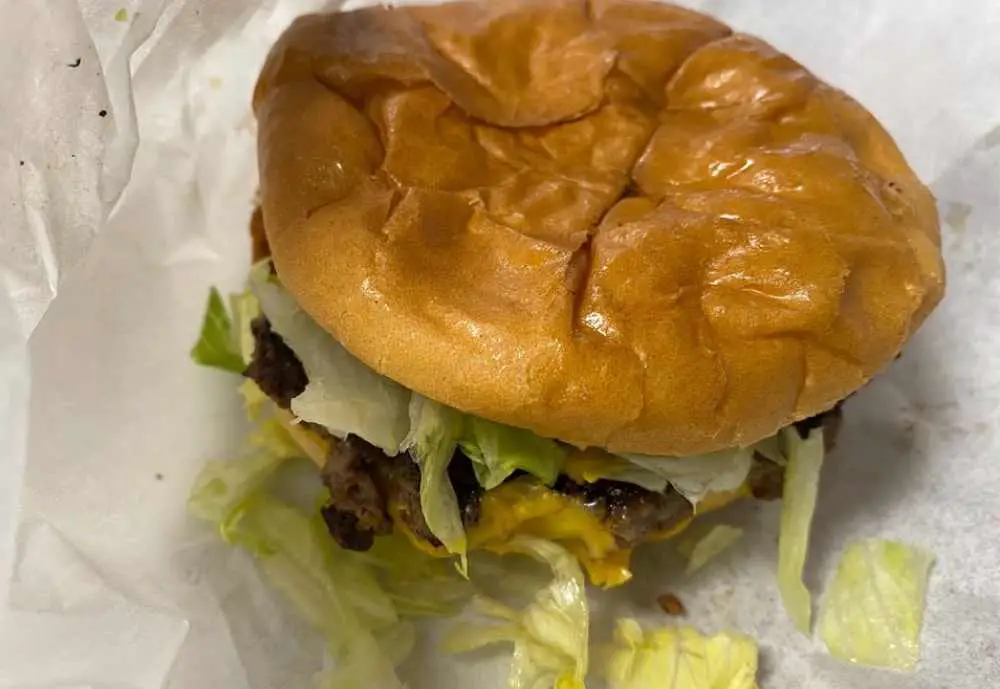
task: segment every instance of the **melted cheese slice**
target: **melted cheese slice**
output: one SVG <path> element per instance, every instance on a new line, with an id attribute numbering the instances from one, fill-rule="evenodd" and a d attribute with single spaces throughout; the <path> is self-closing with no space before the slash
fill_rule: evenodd
<path id="1" fill-rule="evenodd" d="M 275 407 L 275 417 L 278 421 L 288 432 L 291 437 L 300 447 L 310 460 L 312 460 L 321 470 L 325 464 L 330 448 L 329 442 L 324 438 L 296 420 L 289 411 Z"/>
<path id="2" fill-rule="evenodd" d="M 614 535 L 594 514 L 578 501 L 552 490 L 529 477 L 505 483 L 483 494 L 481 504 L 480 519 L 467 533 L 469 548 L 487 550 L 502 554 L 508 553 L 508 543 L 517 535 L 527 535 L 560 543 L 576 556 L 587 571 L 592 585 L 608 588 L 620 586 L 633 577 L 630 567 L 632 548 L 620 548 Z M 304 426 L 297 424 L 288 412 L 279 409 L 277 417 L 312 460 L 322 468 L 328 449 L 327 441 Z M 592 482 L 600 478 L 599 464 L 608 455 L 598 451 L 588 456 L 578 453 L 582 460 L 576 465 L 570 464 L 568 475 L 578 482 Z M 398 506 L 390 505 L 390 513 L 397 528 L 403 532 L 417 548 L 435 557 L 450 557 L 444 548 L 434 546 L 412 532 L 400 517 Z M 721 507 L 749 494 L 749 488 L 744 486 L 735 491 L 710 494 L 698 504 L 697 513 L 701 514 Z M 685 529 L 693 519 L 687 518 L 668 530 L 652 535 L 648 540 L 663 540 L 671 538 Z"/>
<path id="3" fill-rule="evenodd" d="M 531 479 L 523 479 L 505 483 L 482 496 L 480 520 L 469 532 L 470 546 L 503 553 L 510 540 L 519 535 L 528 535 L 560 543 L 573 553 L 587 570 L 592 583 L 599 586 L 611 587 L 626 583 L 632 576 L 628 566 L 632 551 L 619 547 L 614 536 L 591 511 L 577 501 L 558 493 Z"/>
<path id="4" fill-rule="evenodd" d="M 585 449 L 573 449 L 569 454 L 563 467 L 562 472 L 578 483 L 593 483 L 604 478 L 615 475 L 616 469 L 628 467 L 628 461 L 598 448 L 587 448 Z"/>
<path id="5" fill-rule="evenodd" d="M 519 535 L 528 535 L 560 543 L 576 556 L 587 571 L 591 584 L 606 588 L 618 587 L 632 578 L 630 563 L 633 548 L 621 548 L 611 532 L 586 506 L 527 478 L 503 484 L 483 495 L 479 522 L 467 532 L 470 549 L 481 549 L 503 554 L 507 553 L 510 540 Z M 747 489 L 713 494 L 699 505 L 698 513 L 715 510 L 749 493 Z M 392 510 L 395 523 L 420 550 L 437 557 L 449 557 L 443 548 L 434 547 L 408 529 L 403 521 L 396 518 L 396 511 Z M 669 529 L 651 536 L 650 541 L 670 539 L 684 530 L 694 517 L 684 520 Z"/>

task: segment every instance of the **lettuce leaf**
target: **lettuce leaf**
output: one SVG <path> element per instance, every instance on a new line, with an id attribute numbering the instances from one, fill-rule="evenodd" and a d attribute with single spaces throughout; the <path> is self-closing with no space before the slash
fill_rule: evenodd
<path id="1" fill-rule="evenodd" d="M 245 365 L 250 365 L 255 347 L 255 340 L 252 330 L 252 321 L 261 314 L 260 304 L 256 297 L 249 289 L 241 293 L 230 295 L 230 308 L 233 314 L 234 326 L 234 333 L 239 353 Z"/>
<path id="2" fill-rule="evenodd" d="M 577 449 L 571 450 L 562 471 L 577 482 L 593 483 L 605 479 L 631 483 L 653 492 L 663 492 L 669 483 L 665 477 L 619 456 L 598 448 L 588 448 L 583 450 Z"/>
<path id="3" fill-rule="evenodd" d="M 743 529 L 723 524 L 716 524 L 704 528 L 692 527 L 685 536 L 678 544 L 678 550 L 688 561 L 685 572 L 688 575 L 694 574 L 709 562 L 734 545 L 743 535 Z"/>
<path id="4" fill-rule="evenodd" d="M 930 552 L 893 541 L 871 539 L 851 543 L 840 560 L 820 612 L 819 635 L 833 656 L 852 663 L 911 671 L 919 661 L 919 637 L 922 626 L 929 573 L 935 557 Z"/>
<path id="5" fill-rule="evenodd" d="M 243 547 L 257 557 L 266 580 L 289 599 L 303 618 L 326 636 L 328 648 L 337 668 L 321 677 L 321 686 L 331 689 L 346 689 L 367 686 L 403 689 L 394 669 L 413 645 L 413 630 L 401 621 L 392 598 L 383 590 L 366 563 L 351 558 L 338 549 L 318 516 L 311 517 L 269 495 L 266 489 L 269 478 L 288 461 L 283 450 L 286 439 L 258 440 L 258 450 L 236 461 L 209 463 L 195 482 L 188 504 L 193 514 L 216 525 L 227 542 Z"/>
<path id="6" fill-rule="evenodd" d="M 438 538 L 448 551 L 461 556 L 463 572 L 466 566 L 467 541 L 457 497 L 447 471 L 456 450 L 463 420 L 461 414 L 445 406 L 413 393 L 409 407 L 410 432 L 403 442 L 403 449 L 408 450 L 421 469 L 420 490 L 421 509 L 431 532 Z"/>
<path id="7" fill-rule="evenodd" d="M 264 493 L 257 493 L 241 506 L 230 520 L 229 533 L 232 541 L 254 552 L 267 582 L 287 597 L 302 617 L 326 636 L 330 653 L 336 664 L 335 669 L 324 676 L 322 682 L 325 687 L 380 687 L 403 689 L 394 667 L 409 653 L 413 643 L 413 632 L 400 619 L 391 601 L 365 566 L 351 558 L 342 557 L 319 517 L 310 518 L 300 511 Z"/>
<path id="8" fill-rule="evenodd" d="M 564 471 L 576 480 L 590 482 L 607 479 L 630 483 L 654 492 L 663 492 L 669 484 L 696 506 L 711 493 L 727 493 L 739 489 L 745 482 L 750 471 L 755 454 L 783 466 L 787 463 L 786 452 L 778 434 L 764 439 L 746 448 L 731 448 L 709 453 L 680 457 L 621 453 L 613 455 L 595 448 L 571 452 Z"/>
<path id="9" fill-rule="evenodd" d="M 188 500 L 189 511 L 195 516 L 223 527 L 223 536 L 229 541 L 225 528 L 232 515 L 251 497 L 262 490 L 272 475 L 290 460 L 304 456 L 303 450 L 276 418 L 270 418 L 255 426 L 249 438 L 250 453 L 236 460 L 221 461 L 217 460 L 207 462 L 194 481 Z"/>
<path id="10" fill-rule="evenodd" d="M 370 630 L 389 627 L 399 621 L 394 606 L 364 564 L 353 559 L 342 557 L 320 518 L 307 516 L 304 512 L 264 492 L 258 492 L 238 508 L 229 521 L 229 534 L 233 544 L 245 547 L 260 558 L 260 563 L 271 582 L 291 600 L 304 618 L 331 638 L 348 643 L 351 631 L 340 626 L 347 617 Z"/>
<path id="11" fill-rule="evenodd" d="M 622 619 L 617 621 L 613 646 L 606 651 L 603 671 L 611 689 L 756 689 L 756 676 L 758 664 L 758 650 L 753 640 L 739 633 L 724 632 L 708 637 L 689 627 L 665 627 L 645 632 L 634 619 Z"/>
<path id="12" fill-rule="evenodd" d="M 783 433 L 779 433 L 764 439 L 756 443 L 752 446 L 755 453 L 759 454 L 769 461 L 782 466 L 786 466 L 788 461 L 786 444 L 783 440 Z"/>
<path id="13" fill-rule="evenodd" d="M 191 350 L 190 355 L 194 362 L 200 365 L 219 369 L 235 373 L 242 373 L 245 368 L 245 363 L 241 355 L 239 345 L 235 336 L 232 322 L 218 289 L 213 286 L 210 290 L 204 314 L 199 338 Z"/>
<path id="14" fill-rule="evenodd" d="M 445 617 L 458 614 L 472 598 L 473 588 L 470 582 L 459 574 L 448 560 L 430 556 L 414 547 L 409 539 L 402 535 L 391 535 L 376 539 L 373 548 L 366 552 L 350 553 L 372 570 L 400 616 L 406 618 Z"/>
<path id="15" fill-rule="evenodd" d="M 248 443 L 251 448 L 262 450 L 277 457 L 288 458 L 305 457 L 306 453 L 302 446 L 277 418 L 273 416 L 259 422 L 253 429 L 250 434 Z"/>
<path id="16" fill-rule="evenodd" d="M 507 689 L 582 689 L 588 665 L 589 610 L 583 573 L 575 557 L 559 545 L 539 539 L 519 537 L 509 543 L 510 552 L 526 554 L 546 564 L 552 569 L 553 577 L 550 583 L 536 594 L 533 601 L 523 610 L 516 610 L 498 602 L 483 598 L 477 599 L 476 606 L 481 615 L 495 619 L 499 624 L 484 626 L 465 623 L 456 626 L 445 640 L 445 650 L 455 653 L 467 652 L 498 643 L 513 643 L 514 651 Z"/>
<path id="17" fill-rule="evenodd" d="M 362 630 L 350 645 L 338 652 L 332 650 L 331 654 L 335 661 L 335 666 L 319 675 L 315 686 L 319 689 L 358 689 L 370 687 L 381 689 L 407 689 L 407 685 L 401 681 L 395 669 L 411 652 L 416 640 L 416 634 L 411 623 L 401 623 L 376 635 Z"/>
<path id="18" fill-rule="evenodd" d="M 784 605 L 796 628 L 804 634 L 809 634 L 812 614 L 812 596 L 801 579 L 808 549 L 811 525 L 815 509 L 821 469 L 824 457 L 824 445 L 822 428 L 813 429 L 806 439 L 802 439 L 795 428 L 785 428 L 782 433 L 789 451 L 783 486 L 783 494 L 780 521 L 777 574 L 779 591 Z"/>
<path id="19" fill-rule="evenodd" d="M 515 428 L 472 416 L 467 416 L 464 431 L 460 443 L 463 453 L 472 461 L 474 470 L 480 485 L 488 491 L 502 483 L 517 470 L 523 470 L 535 476 L 548 486 L 555 482 L 565 462 L 568 451 L 554 440 L 543 438 L 528 430 Z"/>
<path id="20" fill-rule="evenodd" d="M 256 421 L 261 417 L 264 410 L 271 405 L 271 400 L 259 387 L 256 382 L 250 379 L 245 379 L 238 388 L 239 393 L 243 398 L 243 405 L 247 418 L 251 421 Z"/>
<path id="21" fill-rule="evenodd" d="M 289 457 L 266 450 L 259 450 L 237 461 L 209 461 L 202 469 L 194 483 L 188 499 L 188 509 L 194 516 L 220 526 L 224 539 L 231 542 L 226 529 L 229 519 L 245 501 L 255 494 Z"/>
<path id="22" fill-rule="evenodd" d="M 356 435 L 392 455 L 398 454 L 409 429 L 409 412 L 410 392 L 393 381 L 380 375 L 352 355 L 298 306 L 292 296 L 277 283 L 257 278 L 253 284 L 253 290 L 273 328 L 296 354 L 302 363 L 309 380 L 304 392 L 292 400 L 292 410 L 299 418 L 322 425 L 336 436 Z"/>
<path id="23" fill-rule="evenodd" d="M 696 506 L 709 493 L 729 492 L 740 488 L 746 480 L 750 470 L 753 456 L 753 447 L 746 448 L 733 448 L 699 455 L 682 457 L 665 457 L 631 454 L 621 455 L 637 466 L 661 477 Z"/>

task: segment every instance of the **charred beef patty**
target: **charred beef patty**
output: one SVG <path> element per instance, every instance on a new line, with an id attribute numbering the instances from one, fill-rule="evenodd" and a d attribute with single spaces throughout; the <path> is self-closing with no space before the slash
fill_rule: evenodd
<path id="1" fill-rule="evenodd" d="M 342 547 L 353 550 L 366 550 L 372 547 L 375 537 L 392 532 L 394 518 L 404 523 L 414 534 L 435 546 L 441 544 L 430 532 L 422 512 L 419 495 L 420 469 L 405 453 L 392 457 L 359 438 L 350 436 L 342 440 L 330 437 L 330 450 L 322 475 L 331 497 L 322 514 L 329 531 Z M 671 487 L 659 494 L 625 482 L 602 480 L 592 483 L 578 483 L 565 476 L 560 476 L 553 489 L 579 502 L 599 518 L 612 532 L 623 547 L 637 544 L 649 536 L 669 529 L 692 515 L 692 505 Z M 260 317 L 251 324 L 255 342 L 254 356 L 244 375 L 254 380 L 263 391 L 282 408 L 289 408 L 291 400 L 305 389 L 308 382 L 306 374 L 296 355 L 272 329 L 266 318 Z M 482 490 L 477 481 L 470 460 L 457 451 L 448 468 L 465 524 L 468 528 L 478 521 Z M 756 455 L 748 478 L 751 494 L 760 499 L 778 499 L 781 495 L 784 467 Z M 827 449 L 831 448 L 840 425 L 840 404 L 828 412 L 797 423 L 796 428 L 802 437 L 815 427 L 825 426 Z"/>
<path id="2" fill-rule="evenodd" d="M 600 519 L 614 535 L 620 546 L 626 547 L 638 544 L 650 536 L 667 530 L 693 515 L 693 508 L 690 502 L 670 486 L 660 494 L 633 484 L 610 480 L 601 480 L 591 483 L 579 483 L 561 475 L 553 487 L 557 491 L 578 501 Z"/>
<path id="3" fill-rule="evenodd" d="M 420 505 L 420 470 L 406 453 L 390 457 L 378 448 L 355 436 L 348 436 L 345 440 L 331 439 L 330 450 L 321 476 L 330 493 L 330 501 L 321 511 L 329 531 L 343 548 L 362 551 L 371 549 L 375 536 L 390 534 L 393 528 L 393 517 L 399 520 L 417 536 L 435 546 L 441 545 L 429 530 Z M 481 489 L 476 481 L 470 460 L 457 452 L 449 466 L 449 470 L 466 526 L 471 526 L 478 520 Z"/>
<path id="4" fill-rule="evenodd" d="M 260 316 L 252 321 L 251 329 L 255 342 L 253 356 L 250 364 L 243 375 L 255 381 L 262 391 L 283 409 L 289 409 L 291 400 L 303 392 L 308 384 L 308 379 L 303 366 L 297 356 L 278 334 L 273 331 L 267 318 Z"/>
<path id="5" fill-rule="evenodd" d="M 373 546 L 375 535 L 385 535 L 392 532 L 392 522 L 387 510 L 387 497 L 376 482 L 377 465 L 391 459 L 381 457 L 378 449 L 355 437 L 349 437 L 343 440 L 333 439 L 322 473 L 323 480 L 330 493 L 330 501 L 321 511 L 330 532 L 342 547 L 353 550 L 367 550 Z"/>

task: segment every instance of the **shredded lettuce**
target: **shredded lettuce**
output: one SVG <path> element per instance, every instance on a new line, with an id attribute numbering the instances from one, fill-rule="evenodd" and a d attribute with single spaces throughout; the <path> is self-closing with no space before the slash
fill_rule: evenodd
<path id="1" fill-rule="evenodd" d="M 256 492 L 237 509 L 229 520 L 229 536 L 234 544 L 245 547 L 260 558 L 261 564 L 272 577 L 272 583 L 289 597 L 307 620 L 333 638 L 349 636 L 348 630 L 340 628 L 341 620 L 348 613 L 368 629 L 388 628 L 399 620 L 393 605 L 364 564 L 353 559 L 342 557 L 320 518 L 307 516 L 304 512 L 264 492 Z M 346 601 L 341 597 L 348 589 L 351 595 Z"/>
<path id="2" fill-rule="evenodd" d="M 244 410 L 249 420 L 254 421 L 258 420 L 261 416 L 264 409 L 268 407 L 270 400 L 254 381 L 250 379 L 245 379 L 238 388 L 240 394 L 243 398 L 243 402 Z"/>
<path id="3" fill-rule="evenodd" d="M 458 614 L 471 599 L 473 591 L 471 583 L 457 572 L 448 560 L 430 556 L 414 547 L 411 541 L 403 535 L 391 535 L 376 539 L 373 548 L 366 552 L 349 553 L 372 570 L 401 617 L 408 618 L 445 617 Z"/>
<path id="4" fill-rule="evenodd" d="M 783 433 L 779 433 L 759 441 L 752 446 L 755 453 L 759 454 L 769 461 L 782 466 L 787 466 L 787 450 L 783 441 Z"/>
<path id="5" fill-rule="evenodd" d="M 358 689 L 362 687 L 377 687 L 381 689 L 406 689 L 407 685 L 400 680 L 395 668 L 408 656 L 415 643 L 415 633 L 411 624 L 403 623 L 389 633 L 378 636 L 361 629 L 350 645 L 341 649 L 331 649 L 330 654 L 334 661 L 334 667 L 323 672 L 317 678 L 314 686 L 318 689 Z"/>
<path id="6" fill-rule="evenodd" d="M 734 545 L 743 535 L 743 529 L 723 524 L 716 524 L 704 528 L 692 527 L 685 536 L 677 545 L 678 550 L 688 561 L 685 574 L 692 575 L 702 568 L 709 562 Z"/>
<path id="7" fill-rule="evenodd" d="M 305 457 L 305 452 L 301 446 L 277 418 L 271 417 L 258 423 L 252 431 L 249 437 L 249 444 L 251 448 L 259 449 L 275 456 L 284 458 Z"/>
<path id="8" fill-rule="evenodd" d="M 401 681 L 395 669 L 409 656 L 416 642 L 416 633 L 411 623 L 401 623 L 377 634 L 361 630 L 351 644 L 337 652 L 333 649 L 330 654 L 334 659 L 334 667 L 320 674 L 315 685 L 319 689 L 359 689 L 363 687 L 375 687 L 389 689 L 407 689 L 407 685 Z"/>
<path id="9" fill-rule="evenodd" d="M 851 543 L 840 560 L 820 612 L 819 635 L 833 656 L 846 661 L 868 666 L 913 670 L 919 659 L 919 636 L 922 625 L 929 572 L 934 560 L 930 552 L 893 541 L 871 539 Z"/>
<path id="10" fill-rule="evenodd" d="M 252 359 L 255 346 L 255 339 L 251 327 L 253 320 L 259 316 L 261 312 L 259 302 L 255 296 L 249 289 L 241 293 L 230 295 L 230 308 L 233 314 L 235 336 L 239 352 L 244 364 L 248 365 Z"/>
<path id="11" fill-rule="evenodd" d="M 286 438 L 279 436 L 280 426 L 262 429 L 255 452 L 235 461 L 209 463 L 196 481 L 189 500 L 189 508 L 197 516 L 215 525 L 229 543 L 245 548 L 257 558 L 266 580 L 289 599 L 302 617 L 326 636 L 328 650 L 336 666 L 320 678 L 320 686 L 326 689 L 354 689 L 368 686 L 390 689 L 403 689 L 395 669 L 413 646 L 414 632 L 411 625 L 402 620 L 397 596 L 382 588 L 372 563 L 340 550 L 330 537 L 319 515 L 310 516 L 268 494 L 268 481 L 285 463 Z M 444 602 L 455 603 L 454 586 L 426 586 L 422 579 L 423 571 L 415 557 L 407 555 L 410 592 L 419 590 L 422 609 L 434 608 L 433 595 L 440 594 Z"/>
<path id="12" fill-rule="evenodd" d="M 232 322 L 218 289 L 211 287 L 208 297 L 199 338 L 190 353 L 191 357 L 197 364 L 236 373 L 242 373 L 245 368 L 245 364 L 233 328 Z"/>
<path id="13" fill-rule="evenodd" d="M 756 689 L 756 678 L 758 663 L 758 649 L 753 640 L 739 633 L 725 632 L 706 637 L 691 627 L 665 627 L 645 632 L 634 619 L 622 619 L 617 622 L 613 646 L 605 653 L 604 674 L 611 689 Z"/>
<path id="14" fill-rule="evenodd" d="M 821 469 L 824 457 L 824 444 L 822 428 L 815 428 L 803 441 L 795 428 L 787 428 L 781 431 L 788 447 L 788 462 L 784 477 L 782 506 L 780 518 L 778 561 L 778 585 L 783 603 L 796 628 L 804 634 L 809 634 L 812 615 L 812 596 L 801 579 L 807 554 L 811 526 L 815 509 Z"/>
<path id="15" fill-rule="evenodd" d="M 502 483 L 517 470 L 522 470 L 535 476 L 548 486 L 555 482 L 565 462 L 568 451 L 554 440 L 541 437 L 531 431 L 515 428 L 476 417 L 467 416 L 464 431 L 460 443 L 463 452 L 472 461 L 474 470 L 480 485 L 488 491 Z"/>
<path id="16" fill-rule="evenodd" d="M 590 482 L 606 479 L 630 483 L 654 492 L 663 492 L 669 485 L 683 495 L 696 507 L 711 493 L 731 493 L 743 486 L 749 474 L 755 454 L 782 466 L 787 463 L 786 451 L 779 434 L 764 439 L 748 447 L 731 448 L 709 453 L 681 457 L 647 455 L 628 453 L 611 454 L 596 448 L 571 452 L 564 469 L 574 480 Z"/>
<path id="17" fill-rule="evenodd" d="M 732 491 L 741 487 L 749 474 L 753 456 L 753 447 L 728 449 L 699 455 L 683 457 L 662 457 L 632 454 L 621 455 L 637 466 L 661 477 L 691 502 L 696 505 L 710 493 L 719 493 Z"/>
<path id="18" fill-rule="evenodd" d="M 211 461 L 206 464 L 196 479 L 188 499 L 189 510 L 195 516 L 220 526 L 227 541 L 230 540 L 225 530 L 228 520 L 233 513 L 261 487 L 289 457 L 264 450 L 255 452 L 237 461 Z"/>
<path id="19" fill-rule="evenodd" d="M 298 306 L 293 297 L 277 283 L 257 278 L 253 284 L 253 290 L 272 326 L 299 358 L 306 372 L 309 382 L 304 392 L 292 400 L 292 410 L 299 418 L 322 425 L 336 436 L 356 435 L 392 455 L 398 454 L 409 429 L 409 412 L 410 392 L 395 382 L 378 374 L 352 355 Z"/>
<path id="20" fill-rule="evenodd" d="M 448 467 L 456 451 L 462 426 L 462 416 L 454 410 L 413 393 L 409 405 L 410 432 L 403 442 L 403 449 L 408 450 L 421 469 L 420 490 L 421 508 L 430 530 L 450 553 L 458 554 L 462 559 L 463 572 L 466 566 L 467 541 L 456 494 L 448 474 Z"/>
<path id="21" fill-rule="evenodd" d="M 229 521 L 229 536 L 235 544 L 245 547 L 258 557 L 260 567 L 269 583 L 288 598 L 302 617 L 324 634 L 336 667 L 323 678 L 323 686 L 342 688 L 367 686 L 403 689 L 394 668 L 412 648 L 413 631 L 399 617 L 391 601 L 363 563 L 341 556 L 319 517 L 310 518 L 300 511 L 264 493 L 256 493 L 240 507 Z"/>
<path id="22" fill-rule="evenodd" d="M 547 564 L 529 556 L 504 554 L 482 549 L 470 553 L 470 569 L 472 576 L 472 584 L 477 595 L 490 599 L 501 601 L 512 607 L 524 607 L 532 601 L 535 594 L 549 584 L 552 579 L 552 570 Z"/>
<path id="23" fill-rule="evenodd" d="M 577 560 L 572 554 L 554 543 L 532 538 L 520 537 L 510 541 L 510 552 L 527 554 L 552 568 L 553 577 L 550 583 L 538 592 L 532 602 L 524 610 L 516 610 L 496 601 L 478 598 L 475 605 L 480 613 L 496 620 L 498 624 L 483 626 L 465 623 L 456 626 L 445 641 L 445 649 L 454 653 L 466 652 L 497 643 L 514 643 L 514 651 L 507 689 L 583 689 L 588 662 L 589 611 L 583 573 Z"/>
<path id="24" fill-rule="evenodd" d="M 195 480 L 188 499 L 188 508 L 193 515 L 222 527 L 224 537 L 228 539 L 225 529 L 231 517 L 243 503 L 262 490 L 271 476 L 289 460 L 304 456 L 303 450 L 276 418 L 270 418 L 256 425 L 249 438 L 249 453 L 237 460 L 224 461 L 216 460 L 207 462 Z"/>
<path id="25" fill-rule="evenodd" d="M 598 448 L 588 448 L 584 450 L 577 449 L 571 450 L 562 471 L 577 482 L 592 483 L 605 479 L 631 483 L 653 492 L 663 492 L 669 483 L 665 477 L 617 455 L 612 454 Z"/>

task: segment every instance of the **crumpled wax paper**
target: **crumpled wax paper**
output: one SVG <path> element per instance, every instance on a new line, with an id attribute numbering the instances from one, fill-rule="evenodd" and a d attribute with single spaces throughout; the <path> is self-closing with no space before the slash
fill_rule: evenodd
<path id="1" fill-rule="evenodd" d="M 293 16 L 320 4 L 319 0 L 23 0 L 1 4 L 0 153 L 0 553 L 0 688 L 230 689 L 307 686 L 321 662 L 320 644 L 263 585 L 247 558 L 223 545 L 184 513 L 188 486 L 205 459 L 233 454 L 243 429 L 232 378 L 192 366 L 188 358 L 209 284 L 237 288 L 246 270 L 246 224 L 255 187 L 254 131 L 248 101 L 257 70 L 269 45 Z M 762 644 L 761 684 L 772 689 L 980 689 L 1000 683 L 1000 276 L 1000 4 L 987 0 L 709 1 L 689 3 L 769 40 L 866 104 L 887 126 L 939 199 L 950 282 L 946 301 L 892 369 L 849 403 L 844 437 L 825 474 L 807 577 L 814 589 L 825 582 L 846 539 L 867 536 L 893 537 L 931 548 L 938 556 L 930 591 L 919 672 L 907 676 L 846 666 L 826 656 L 818 644 L 797 634 L 780 607 L 774 582 L 777 506 L 744 504 L 720 517 L 747 525 L 748 538 L 690 582 L 662 550 L 650 549 L 638 561 L 636 585 L 595 598 L 594 635 L 610 634 L 612 616 L 627 613 L 654 617 L 654 595 L 670 590 L 684 599 L 693 622 L 708 630 L 735 625 Z M 447 658 L 423 641 L 407 670 L 413 686 L 504 686 L 505 657 Z"/>

